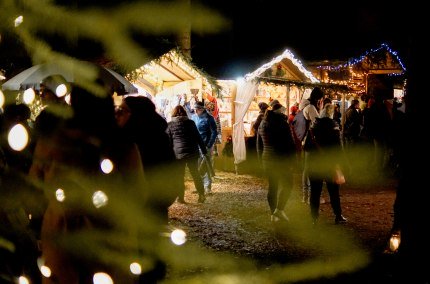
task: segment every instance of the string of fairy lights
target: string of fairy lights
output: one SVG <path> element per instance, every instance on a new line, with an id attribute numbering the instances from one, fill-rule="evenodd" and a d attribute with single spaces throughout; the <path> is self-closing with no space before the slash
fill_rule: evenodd
<path id="1" fill-rule="evenodd" d="M 392 55 L 393 55 L 401 67 L 403 72 L 405 72 L 406 68 L 401 59 L 398 55 L 397 51 L 391 49 L 389 45 L 385 43 L 383 43 L 377 48 L 371 49 L 367 51 L 362 55 L 356 58 L 349 59 L 346 63 L 341 64 L 333 66 L 327 65 L 320 65 L 316 68 L 321 69 L 323 69 L 333 71 L 335 71 L 349 67 L 357 65 L 357 64 L 362 62 L 371 55 L 376 53 L 384 49 Z M 397 73 L 392 73 L 395 74 L 399 74 Z"/>
<path id="2" fill-rule="evenodd" d="M 10 148 L 18 152 L 24 151 L 30 145 L 30 134 L 25 126 L 21 123 L 17 123 L 8 129 L 7 137 L 7 141 Z M 44 107 L 38 96 L 33 88 L 29 88 L 23 92 L 19 92 L 16 98 L 16 104 L 23 103 L 29 106 L 33 114 L 37 116 Z M 181 229 L 172 228 L 162 236 L 168 237 L 174 245 L 180 246 L 187 242 L 187 234 Z M 94 191 L 91 197 L 91 202 L 96 209 L 107 206 L 109 206 L 109 197 L 103 189 L 99 189 Z M 93 284 L 113 284 L 113 280 L 109 274 L 103 271 L 99 271 L 93 274 Z M 115 165 L 109 157 L 102 157 L 100 160 L 100 171 L 107 175 L 113 172 Z M 130 262 L 129 269 L 132 274 L 138 276 L 146 270 L 143 259 L 141 259 Z M 52 274 L 51 268 L 45 264 L 43 257 L 38 257 L 37 263 L 40 273 L 44 278 L 50 278 Z M 60 203 L 64 202 L 68 197 L 69 192 L 64 188 L 57 188 L 53 193 L 56 201 Z M 67 101 L 69 91 L 64 84 L 59 84 L 55 89 L 55 93 L 59 98 L 63 98 Z M 14 283 L 23 284 L 28 284 L 32 283 L 32 279 L 27 275 L 16 275 L 16 279 L 11 279 Z M 3 109 L 6 99 L 4 94 L 0 88 L 0 109 Z M 19 26 L 24 20 L 21 15 L 15 19 L 15 27 Z M 30 221 L 32 217 L 30 213 L 27 217 Z M 196 71 L 185 69 L 191 73 Z"/>
<path id="3" fill-rule="evenodd" d="M 155 86 L 159 92 L 163 82 L 163 79 L 155 72 L 157 65 L 160 65 L 164 62 L 168 64 L 172 64 L 173 63 L 196 79 L 201 79 L 203 84 L 203 88 L 209 92 L 215 91 L 217 92 L 219 88 L 215 83 L 210 80 L 206 74 L 204 74 L 199 70 L 190 64 L 180 53 L 175 50 L 171 50 L 171 51 L 163 55 L 159 58 L 152 61 L 138 68 L 133 71 L 134 75 L 128 74 L 126 77 L 131 79 L 134 82 L 133 77 L 140 78 L 140 77 L 149 79 L 149 81 L 154 82 Z"/>
<path id="4" fill-rule="evenodd" d="M 315 78 L 313 74 L 305 68 L 301 61 L 295 57 L 293 53 L 288 49 L 286 49 L 282 54 L 274 58 L 270 61 L 264 64 L 258 68 L 254 71 L 245 75 L 245 80 L 251 81 L 259 76 L 268 69 L 272 67 L 273 65 L 278 63 L 282 61 L 282 60 L 286 58 L 290 60 L 312 83 L 319 83 L 319 79 Z"/>

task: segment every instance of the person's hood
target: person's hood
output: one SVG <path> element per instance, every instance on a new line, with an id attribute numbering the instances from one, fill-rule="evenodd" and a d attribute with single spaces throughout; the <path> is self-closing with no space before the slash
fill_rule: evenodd
<path id="1" fill-rule="evenodd" d="M 299 110 L 302 111 L 306 106 L 310 104 L 310 101 L 307 99 L 302 99 L 302 100 L 299 105 Z"/>

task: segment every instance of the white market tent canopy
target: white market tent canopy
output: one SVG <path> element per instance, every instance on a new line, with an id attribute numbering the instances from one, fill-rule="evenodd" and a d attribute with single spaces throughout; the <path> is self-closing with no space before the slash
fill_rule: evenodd
<path id="1" fill-rule="evenodd" d="M 306 69 L 301 62 L 294 55 L 288 48 L 283 53 L 275 57 L 271 60 L 265 63 L 252 72 L 245 75 L 245 80 L 238 83 L 236 97 L 234 102 L 235 110 L 233 129 L 233 149 L 235 164 L 238 164 L 246 160 L 246 149 L 244 133 L 244 117 L 257 91 L 259 81 L 274 81 L 280 84 L 308 84 L 310 85 L 319 83 L 319 80 L 314 77 L 311 72 Z"/>

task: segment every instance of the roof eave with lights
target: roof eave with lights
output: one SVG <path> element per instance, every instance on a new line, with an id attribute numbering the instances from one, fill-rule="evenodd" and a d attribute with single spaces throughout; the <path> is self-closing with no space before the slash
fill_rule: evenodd
<path id="1" fill-rule="evenodd" d="M 249 81 L 253 80 L 257 78 L 264 72 L 269 68 L 285 59 L 285 58 L 290 60 L 298 69 L 303 75 L 311 81 L 311 83 L 319 83 L 319 80 L 313 76 L 311 72 L 306 69 L 301 62 L 301 61 L 296 58 L 295 57 L 293 53 L 288 49 L 286 49 L 282 54 L 274 58 L 270 61 L 264 64 L 251 73 L 246 74 L 245 76 L 245 80 Z"/>

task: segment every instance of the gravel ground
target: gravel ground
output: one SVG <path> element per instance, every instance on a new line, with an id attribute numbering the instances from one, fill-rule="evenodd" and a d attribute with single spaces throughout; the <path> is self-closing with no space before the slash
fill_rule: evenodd
<path id="1" fill-rule="evenodd" d="M 301 193 L 299 189 L 299 175 L 295 175 L 295 185 L 294 190 L 285 210 L 290 219 L 290 224 L 271 223 L 266 197 L 267 185 L 264 179 L 249 175 L 239 175 L 229 172 L 217 171 L 213 186 L 213 194 L 209 196 L 204 204 L 197 203 L 197 194 L 193 193 L 194 187 L 189 175 L 186 179 L 186 189 L 185 198 L 187 204 L 174 203 L 169 210 L 170 226 L 186 231 L 188 246 L 195 245 L 205 253 L 209 252 L 227 258 L 226 263 L 211 265 L 211 261 L 206 261 L 206 256 L 201 257 L 202 264 L 181 272 L 171 271 L 167 280 L 175 281 L 180 280 L 187 281 L 193 279 L 199 282 L 226 283 L 335 283 L 374 283 L 389 282 L 393 280 L 392 265 L 395 254 L 384 254 L 392 222 L 393 204 L 395 197 L 395 181 L 386 181 L 382 184 L 344 184 L 341 190 L 341 202 L 344 215 L 349 221 L 343 225 L 334 225 L 334 219 L 329 202 L 327 191 L 322 191 L 325 202 L 321 206 L 320 223 L 316 226 L 311 225 L 308 205 L 301 202 Z M 225 269 L 231 259 L 233 264 Z M 219 278 L 223 275 L 230 278 Z"/>

